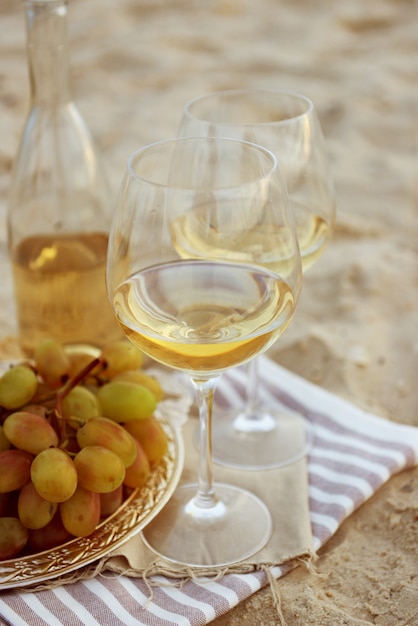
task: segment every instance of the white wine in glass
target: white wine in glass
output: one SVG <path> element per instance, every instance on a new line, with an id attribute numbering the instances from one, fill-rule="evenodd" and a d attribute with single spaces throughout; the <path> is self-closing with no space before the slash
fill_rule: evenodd
<path id="1" fill-rule="evenodd" d="M 179 129 L 179 136 L 211 136 L 228 137 L 252 142 L 266 147 L 274 153 L 284 178 L 295 219 L 303 271 L 312 266 L 322 254 L 331 237 L 335 214 L 335 200 L 323 135 L 314 105 L 308 97 L 288 91 L 271 89 L 238 89 L 213 93 L 195 98 L 185 105 Z M 312 438 L 308 422 L 300 415 L 268 406 L 261 400 L 261 382 L 258 370 L 258 361 L 254 358 L 247 366 L 248 389 L 245 406 L 240 410 L 214 414 L 213 429 L 213 456 L 218 463 L 240 469 L 261 469 L 285 466 L 305 456 L 309 450 Z M 257 248 L 257 234 L 252 245 Z"/>
<path id="2" fill-rule="evenodd" d="M 179 485 L 166 507 L 143 531 L 143 539 L 153 551 L 170 561 L 192 567 L 216 567 L 241 561 L 260 550 L 269 540 L 272 530 L 270 513 L 257 496 L 236 486 L 214 483 L 211 450 L 211 426 L 213 395 L 220 376 L 226 369 L 245 362 L 268 349 L 285 330 L 293 317 L 300 290 L 301 268 L 299 249 L 286 191 L 274 156 L 270 151 L 250 143 L 224 138 L 200 138 L 170 139 L 142 148 L 130 157 L 121 187 L 109 241 L 107 268 L 108 291 L 115 315 L 127 337 L 150 357 L 164 365 L 188 374 L 194 386 L 199 407 L 200 449 L 197 483 Z M 186 227 L 189 241 L 199 241 L 199 246 L 185 254 L 183 236 Z M 257 232 L 258 244 L 254 251 L 252 231 Z"/>

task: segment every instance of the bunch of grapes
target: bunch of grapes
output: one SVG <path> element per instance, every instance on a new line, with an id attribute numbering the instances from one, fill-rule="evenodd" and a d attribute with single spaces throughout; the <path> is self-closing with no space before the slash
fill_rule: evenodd
<path id="1" fill-rule="evenodd" d="M 91 534 L 101 520 L 117 510 L 132 490 L 144 486 L 154 466 L 159 463 L 167 452 L 168 442 L 167 434 L 153 414 L 164 393 L 157 380 L 143 371 L 144 355 L 128 341 L 120 340 L 107 345 L 96 359 L 83 352 L 69 353 L 52 338 L 38 344 L 31 362 L 24 362 L 11 366 L 0 379 L 0 560 L 48 549 L 75 537 L 84 537 Z"/>

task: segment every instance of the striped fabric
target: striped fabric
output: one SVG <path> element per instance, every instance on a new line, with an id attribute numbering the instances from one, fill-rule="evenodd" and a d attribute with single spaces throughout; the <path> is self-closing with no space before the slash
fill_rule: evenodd
<path id="1" fill-rule="evenodd" d="M 285 370 L 263 356 L 261 370 L 264 385 L 263 394 L 267 402 L 282 404 L 303 413 L 313 427 L 313 445 L 308 461 L 309 483 L 309 505 L 315 550 L 319 549 L 335 532 L 341 523 L 395 473 L 405 468 L 414 466 L 418 460 L 418 429 L 393 423 L 365 412 Z M 93 579 L 34 593 L 16 590 L 5 591 L 0 594 L 0 624 L 16 626 L 198 626 L 206 624 L 234 607 L 269 582 L 267 574 L 262 571 L 249 574 L 231 574 L 215 581 L 190 581 L 179 587 L 171 580 L 156 576 L 152 602 L 149 589 L 141 579 L 118 576 L 107 572 Z M 245 369 L 238 368 L 223 376 L 217 395 L 217 401 L 221 407 L 231 407 L 241 403 L 245 387 Z M 290 571 L 288 567 L 277 567 L 272 570 L 273 577 L 278 578 Z"/>

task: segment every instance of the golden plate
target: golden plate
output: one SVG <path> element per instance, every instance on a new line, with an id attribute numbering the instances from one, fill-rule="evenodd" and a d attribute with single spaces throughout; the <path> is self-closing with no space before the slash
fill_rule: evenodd
<path id="1" fill-rule="evenodd" d="M 167 432 L 169 440 L 168 452 L 159 466 L 153 470 L 145 486 L 132 492 L 116 512 L 101 522 L 93 533 L 87 537 L 74 539 L 54 548 L 45 551 L 8 560 L 0 561 L 0 591 L 13 588 L 31 586 L 56 578 L 60 578 L 108 555 L 143 529 L 160 511 L 168 501 L 180 480 L 184 459 L 184 449 L 180 426 L 186 418 L 191 399 L 168 392 L 167 401 L 160 402 L 156 415 Z M 162 374 L 163 389 L 166 390 L 167 375 Z"/>

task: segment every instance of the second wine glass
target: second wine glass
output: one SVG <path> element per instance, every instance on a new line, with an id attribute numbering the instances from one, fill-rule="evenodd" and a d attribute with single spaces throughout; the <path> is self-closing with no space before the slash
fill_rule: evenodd
<path id="1" fill-rule="evenodd" d="M 293 316 L 300 289 L 301 277 L 300 255 L 286 191 L 273 154 L 260 146 L 230 139 L 200 137 L 168 140 L 141 149 L 130 158 L 122 184 L 109 240 L 107 268 L 107 286 L 115 315 L 127 337 L 154 360 L 188 374 L 195 388 L 199 406 L 200 440 L 198 482 L 179 486 L 166 506 L 143 532 L 144 540 L 156 553 L 173 562 L 196 567 L 215 567 L 243 560 L 261 549 L 269 539 L 272 527 L 269 511 L 255 495 L 235 485 L 213 483 L 211 441 L 213 395 L 221 373 L 264 352 L 285 331 Z"/>
<path id="2" fill-rule="evenodd" d="M 303 95 L 284 90 L 272 89 L 238 89 L 216 92 L 195 98 L 185 105 L 179 131 L 179 136 L 211 136 L 230 137 L 263 145 L 274 153 L 285 181 L 291 206 L 295 217 L 303 270 L 307 270 L 321 255 L 328 243 L 332 232 L 335 213 L 334 194 L 322 131 L 313 102 Z M 308 422 L 299 414 L 267 405 L 261 398 L 261 382 L 259 374 L 259 361 L 255 358 L 247 366 L 248 387 L 244 409 L 215 413 L 213 431 L 213 454 L 216 461 L 224 465 L 240 469 L 261 469 L 285 466 L 305 456 L 310 449 L 312 436 Z"/>

